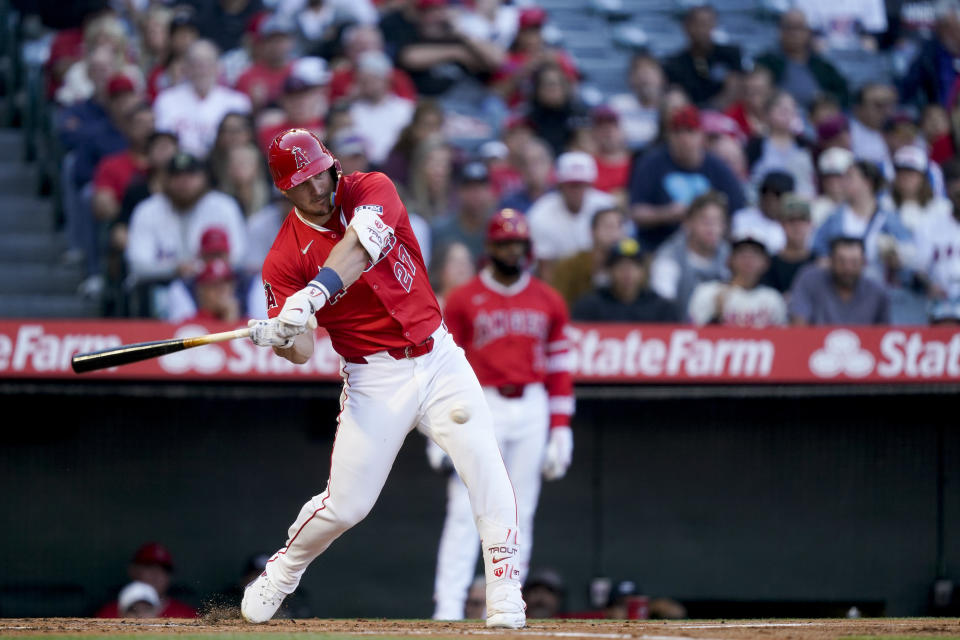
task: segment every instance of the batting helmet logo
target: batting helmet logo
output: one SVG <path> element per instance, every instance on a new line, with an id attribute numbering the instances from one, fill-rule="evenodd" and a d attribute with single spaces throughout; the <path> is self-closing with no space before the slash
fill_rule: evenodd
<path id="1" fill-rule="evenodd" d="M 294 156 L 296 164 L 296 169 L 299 170 L 305 167 L 310 163 L 303 151 L 299 146 L 294 146 L 291 150 Z"/>

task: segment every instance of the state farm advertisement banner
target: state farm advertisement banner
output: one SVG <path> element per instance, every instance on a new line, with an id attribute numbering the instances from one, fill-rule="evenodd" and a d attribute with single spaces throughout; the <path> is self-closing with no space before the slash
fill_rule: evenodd
<path id="1" fill-rule="evenodd" d="M 570 361 L 577 383 L 743 383 L 960 382 L 960 328 L 893 327 L 875 328 L 734 329 L 665 325 L 579 324 L 570 327 Z M 146 361 L 79 375 L 73 373 L 70 364 L 73 355 L 139 342 L 198 336 L 237 328 L 215 323 L 174 325 L 151 321 L 0 321 L 0 378 L 118 379 L 163 380 L 201 379 L 216 380 L 339 381 L 340 360 L 325 333 L 318 331 L 315 355 L 307 364 L 296 366 L 245 339 L 198 347 Z"/>

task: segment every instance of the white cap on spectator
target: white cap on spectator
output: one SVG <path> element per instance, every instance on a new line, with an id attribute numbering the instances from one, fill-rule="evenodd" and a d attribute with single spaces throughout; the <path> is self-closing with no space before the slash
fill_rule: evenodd
<path id="1" fill-rule="evenodd" d="M 846 149 L 839 147 L 831 147 L 821 154 L 818 161 L 818 169 L 821 174 L 828 175 L 835 175 L 844 174 L 854 162 L 855 158 L 852 152 Z"/>
<path id="2" fill-rule="evenodd" d="M 323 58 L 310 56 L 297 59 L 293 62 L 289 75 L 307 86 L 319 86 L 328 84 L 332 75 L 327 65 L 327 63 Z"/>
<path id="3" fill-rule="evenodd" d="M 118 609 L 122 614 L 131 608 L 136 602 L 146 601 L 154 607 L 158 607 L 160 603 L 159 597 L 157 591 L 152 585 L 138 581 L 133 581 L 124 587 L 120 592 L 118 599 Z"/>
<path id="4" fill-rule="evenodd" d="M 358 57 L 357 66 L 358 71 L 372 74 L 383 77 L 389 76 L 392 71 L 393 67 L 391 60 L 384 52 L 377 50 L 371 50 L 363 53 Z"/>
<path id="5" fill-rule="evenodd" d="M 557 160 L 556 171 L 556 178 L 558 183 L 568 183 L 573 182 L 593 184 L 597 177 L 597 168 L 595 160 L 588 153 L 577 151 L 562 153 Z"/>
<path id="6" fill-rule="evenodd" d="M 926 172 L 928 165 L 927 154 L 919 147 L 911 145 L 900 148 L 894 155 L 893 162 L 895 169 L 910 169 L 922 173 Z"/>
<path id="7" fill-rule="evenodd" d="M 753 244 L 758 246 L 770 254 L 770 240 L 766 232 L 759 227 L 751 227 L 747 226 L 736 230 L 731 235 L 731 246 L 734 248 L 742 244 Z"/>
<path id="8" fill-rule="evenodd" d="M 479 148 L 478 153 L 481 158 L 485 160 L 492 160 L 496 159 L 505 160 L 509 154 L 509 150 L 505 144 L 499 140 L 489 140 L 481 145 Z"/>

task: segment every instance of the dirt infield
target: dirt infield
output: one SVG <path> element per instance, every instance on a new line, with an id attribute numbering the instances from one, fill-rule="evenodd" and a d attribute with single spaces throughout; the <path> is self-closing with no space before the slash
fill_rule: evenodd
<path id="1" fill-rule="evenodd" d="M 850 637 L 907 637 L 960 638 L 960 620 L 936 618 L 893 619 L 889 618 L 794 620 L 632 621 L 535 620 L 523 631 L 505 632 L 488 630 L 478 621 L 452 622 L 373 619 L 325 619 L 280 620 L 257 626 L 247 624 L 227 613 L 209 615 L 199 620 L 80 619 L 68 618 L 0 619 L 0 636 L 110 636 L 221 635 L 235 637 L 244 633 L 264 637 L 294 634 L 395 638 L 428 636 L 438 638 L 459 638 L 474 636 L 499 639 L 532 638 L 580 638 L 606 640 L 634 638 L 640 640 L 701 639 L 731 640 L 753 638 L 768 640 L 819 640 Z"/>

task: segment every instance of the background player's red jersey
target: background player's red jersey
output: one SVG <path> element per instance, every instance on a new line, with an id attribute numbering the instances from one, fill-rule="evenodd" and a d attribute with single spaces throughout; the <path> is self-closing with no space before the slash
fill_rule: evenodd
<path id="1" fill-rule="evenodd" d="M 565 331 L 568 321 L 566 304 L 558 293 L 536 277 L 525 274 L 509 288 L 497 282 L 485 269 L 469 282 L 451 292 L 444 310 L 445 322 L 458 343 L 464 350 L 482 386 L 503 387 L 540 383 L 545 384 L 550 400 L 551 426 L 568 425 L 574 408 L 572 377 L 568 365 L 569 347 Z"/>
<path id="2" fill-rule="evenodd" d="M 269 317 L 275 317 L 280 311 L 286 298 L 306 286 L 322 266 L 334 245 L 343 238 L 347 226 L 358 208 L 376 212 L 384 223 L 394 229 L 392 241 L 356 282 L 321 308 L 316 315 L 318 324 L 327 329 L 335 350 L 344 357 L 355 357 L 423 343 L 441 323 L 440 309 L 428 279 L 420 248 L 409 222 L 408 214 L 391 180 L 382 173 L 355 173 L 341 178 L 337 187 L 334 213 L 324 227 L 310 223 L 294 209 L 288 214 L 264 262 L 263 279 Z"/>

